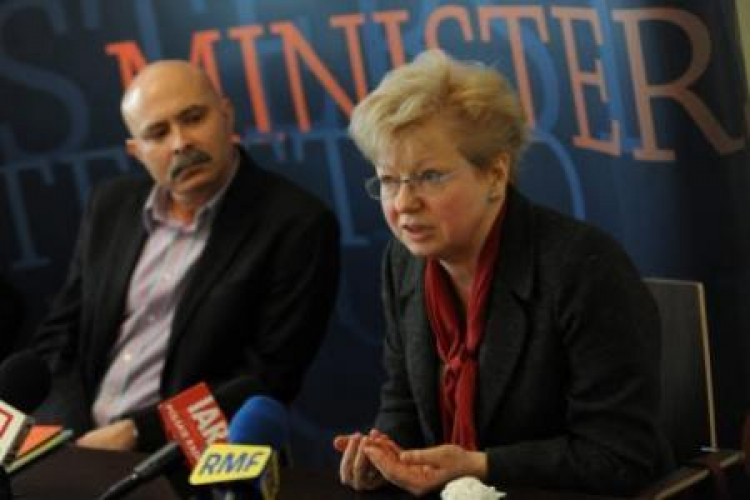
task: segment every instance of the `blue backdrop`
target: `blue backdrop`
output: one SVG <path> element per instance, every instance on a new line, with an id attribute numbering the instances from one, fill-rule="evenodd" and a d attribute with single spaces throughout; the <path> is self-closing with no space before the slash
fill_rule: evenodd
<path id="1" fill-rule="evenodd" d="M 721 442 L 736 447 L 740 418 L 750 403 L 749 367 L 750 222 L 744 211 L 750 188 L 746 82 L 743 73 L 734 1 L 581 0 L 455 1 L 180 0 L 7 0 L 0 2 L 0 266 L 23 292 L 29 308 L 27 331 L 33 328 L 62 282 L 84 204 L 92 186 L 106 178 L 142 169 L 124 153 L 125 130 L 118 113 L 121 90 L 145 62 L 161 58 L 185 58 L 203 66 L 236 105 L 239 137 L 263 166 L 286 175 L 314 192 L 336 210 L 343 233 L 343 274 L 335 316 L 325 343 L 294 409 L 295 453 L 300 462 L 333 461 L 329 438 L 337 431 L 366 428 L 376 409 L 379 383 L 381 325 L 378 277 L 380 252 L 389 235 L 376 204 L 365 196 L 361 182 L 371 171 L 345 134 L 350 108 L 391 69 L 428 47 L 441 47 L 460 58 L 479 60 L 501 69 L 518 88 L 533 128 L 533 143 L 522 163 L 519 185 L 531 198 L 604 228 L 622 243 L 644 275 L 701 280 L 706 286 L 715 356 L 714 367 Z"/>

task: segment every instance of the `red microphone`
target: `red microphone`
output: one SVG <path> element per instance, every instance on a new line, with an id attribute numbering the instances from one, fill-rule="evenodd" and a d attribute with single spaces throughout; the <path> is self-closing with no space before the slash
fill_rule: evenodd
<path id="1" fill-rule="evenodd" d="M 179 445 L 191 469 L 198 462 L 204 450 L 211 444 L 225 442 L 228 435 L 228 426 L 227 421 L 218 404 L 205 383 L 200 383 L 159 404 L 158 409 L 168 438 Z"/>
<path id="2" fill-rule="evenodd" d="M 158 409 L 167 435 L 170 441 L 143 461 L 134 467 L 133 472 L 110 487 L 98 500 L 113 500 L 121 497 L 143 483 L 157 476 L 169 465 L 181 457 L 185 457 L 191 468 L 195 465 L 206 448 L 214 443 L 225 441 L 228 434 L 228 427 L 226 419 L 206 384 L 200 383 L 159 404 Z"/>

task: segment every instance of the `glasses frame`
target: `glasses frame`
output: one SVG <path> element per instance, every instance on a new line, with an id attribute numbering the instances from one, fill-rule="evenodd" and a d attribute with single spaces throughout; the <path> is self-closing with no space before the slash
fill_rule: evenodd
<path id="1" fill-rule="evenodd" d="M 385 201 L 391 200 L 397 197 L 403 185 L 407 185 L 411 187 L 413 193 L 417 193 L 429 196 L 432 189 L 438 189 L 454 176 L 459 169 L 455 168 L 444 172 L 433 170 L 428 170 L 397 178 L 399 179 L 395 182 L 397 187 L 393 194 L 384 196 L 380 176 L 376 175 L 365 180 L 364 185 L 366 193 L 374 200 Z M 426 190 L 424 186 L 428 186 Z"/>

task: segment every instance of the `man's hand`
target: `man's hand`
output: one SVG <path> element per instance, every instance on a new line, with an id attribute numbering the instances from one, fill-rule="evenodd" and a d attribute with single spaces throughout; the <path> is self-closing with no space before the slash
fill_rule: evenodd
<path id="1" fill-rule="evenodd" d="M 363 446 L 363 450 L 372 464 L 378 469 L 385 479 L 399 487 L 406 490 L 415 495 L 421 496 L 442 486 L 453 479 L 464 476 L 472 476 L 481 480 L 486 477 L 487 469 L 486 453 L 468 451 L 456 445 L 444 445 L 423 449 L 398 452 L 392 447 L 376 441 L 372 441 Z"/>
<path id="2" fill-rule="evenodd" d="M 111 450 L 130 451 L 134 450 L 136 446 L 136 442 L 135 425 L 133 420 L 128 419 L 115 422 L 111 424 L 91 431 L 79 438 L 76 442 L 78 446 L 90 448 Z"/>

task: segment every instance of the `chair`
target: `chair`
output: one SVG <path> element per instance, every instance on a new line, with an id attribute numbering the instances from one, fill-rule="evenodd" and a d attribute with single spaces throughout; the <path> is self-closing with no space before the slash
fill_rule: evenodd
<path id="1" fill-rule="evenodd" d="M 712 381 L 711 358 L 703 285 L 699 282 L 646 278 L 645 282 L 654 297 L 660 311 L 662 332 L 662 406 L 660 414 L 661 424 L 673 449 L 679 468 L 644 491 L 639 497 L 658 500 L 672 498 L 689 490 L 713 475 L 718 496 L 729 496 L 723 470 L 743 461 L 743 452 L 732 450 L 718 450 Z"/>

